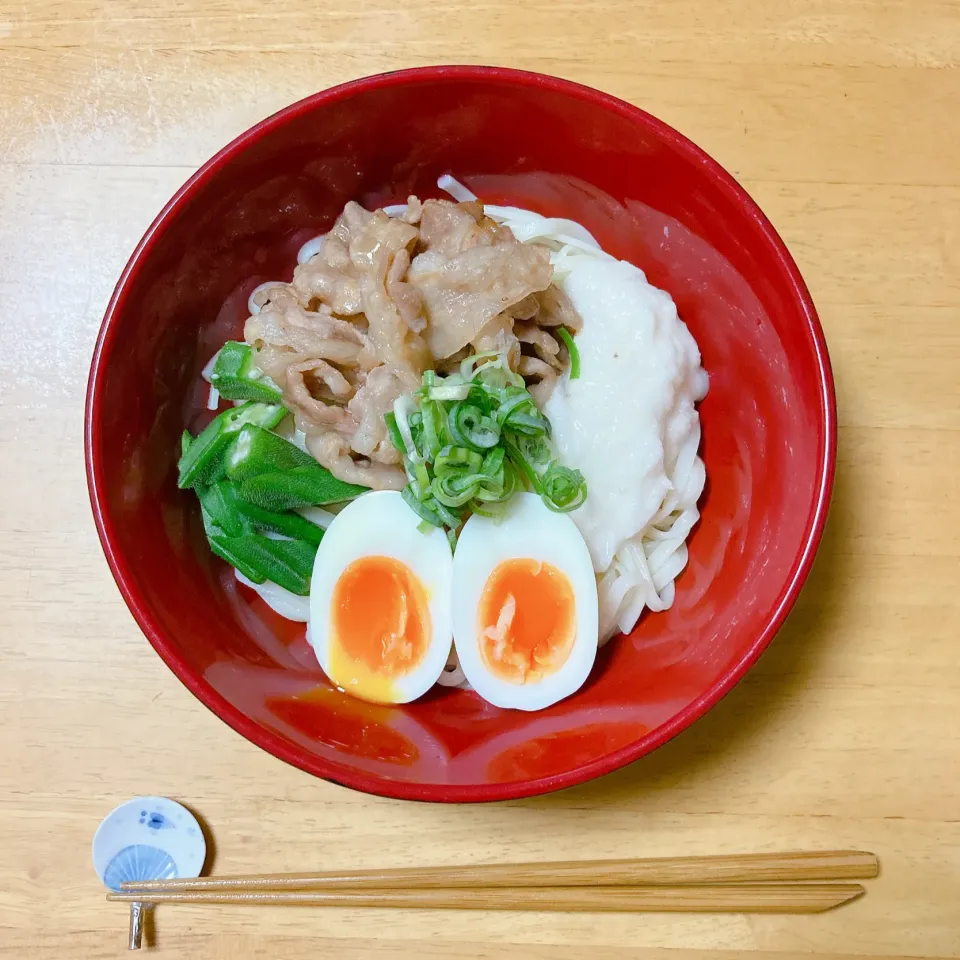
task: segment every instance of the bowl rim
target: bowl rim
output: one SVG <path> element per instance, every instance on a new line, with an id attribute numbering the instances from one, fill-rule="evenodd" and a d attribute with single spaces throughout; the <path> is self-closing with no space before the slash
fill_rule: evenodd
<path id="1" fill-rule="evenodd" d="M 720 164 L 675 129 L 633 104 L 579 83 L 542 74 L 500 66 L 440 65 L 390 71 L 346 82 L 308 96 L 267 117 L 236 137 L 205 163 L 176 191 L 143 235 L 122 272 L 105 311 L 92 358 L 86 393 L 84 432 L 85 462 L 89 497 L 100 542 L 112 574 L 127 605 L 148 641 L 181 682 L 208 708 L 242 736 L 279 759 L 330 782 L 382 797 L 440 802 L 481 802 L 529 797 L 584 783 L 627 765 L 666 743 L 702 716 L 741 680 L 773 639 L 796 600 L 810 570 L 824 530 L 835 476 L 837 434 L 835 389 L 825 337 L 807 286 L 779 234 L 748 193 Z M 323 105 L 344 101 L 356 94 L 408 84 L 444 80 L 487 82 L 555 91 L 616 113 L 649 129 L 693 163 L 702 167 L 717 187 L 752 218 L 783 267 L 812 334 L 820 392 L 819 417 L 825 441 L 817 462 L 817 487 L 814 506 L 804 532 L 803 543 L 766 624 L 739 660 L 716 682 L 664 724 L 624 747 L 564 772 L 540 778 L 488 784 L 426 784 L 388 779 L 319 758 L 254 722 L 193 671 L 159 627 L 122 554 L 115 547 L 115 526 L 105 505 L 102 454 L 102 412 L 105 363 L 116 335 L 113 319 L 128 297 L 129 287 L 178 210 L 230 160 L 274 129 Z"/>

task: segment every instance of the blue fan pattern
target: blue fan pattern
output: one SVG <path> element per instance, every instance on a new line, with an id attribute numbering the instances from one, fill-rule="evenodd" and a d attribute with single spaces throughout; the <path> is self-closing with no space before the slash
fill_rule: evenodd
<path id="1" fill-rule="evenodd" d="M 110 861 L 104 871 L 103 880 L 106 886 L 115 891 L 119 891 L 121 883 L 129 881 L 140 881 L 158 879 L 170 879 L 178 876 L 177 865 L 167 852 L 149 845 L 137 844 L 126 847 L 118 852 Z"/>

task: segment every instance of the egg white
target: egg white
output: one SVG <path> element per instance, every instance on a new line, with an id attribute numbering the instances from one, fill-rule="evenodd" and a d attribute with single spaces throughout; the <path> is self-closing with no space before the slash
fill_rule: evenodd
<path id="1" fill-rule="evenodd" d="M 502 518 L 494 519 L 475 514 L 466 523 L 459 537 L 453 561 L 453 624 L 454 642 L 461 667 L 468 681 L 478 694 L 496 706 L 530 711 L 542 709 L 572 694 L 584 683 L 594 663 L 598 645 L 598 606 L 596 582 L 589 550 L 570 516 L 550 511 L 536 493 L 521 493 L 511 499 Z M 536 681 L 518 685 L 493 675 L 484 662 L 480 651 L 478 613 L 485 584 L 498 565 L 512 558 L 528 558 L 549 563 L 567 576 L 574 594 L 576 634 L 569 656 L 560 668 Z"/>
<path id="2" fill-rule="evenodd" d="M 356 560 L 371 556 L 389 557 L 406 565 L 424 588 L 430 620 L 427 649 L 420 663 L 408 674 L 391 680 L 391 699 L 382 702 L 406 703 L 422 695 L 434 685 L 444 669 L 451 647 L 452 630 L 451 615 L 452 556 L 450 546 L 443 531 L 433 528 L 421 533 L 419 518 L 394 490 L 364 494 L 336 515 L 326 532 L 316 555 L 310 590 L 310 616 L 308 636 L 322 668 L 332 682 L 358 697 L 372 699 L 364 690 L 343 685 L 342 679 L 331 674 L 333 657 L 332 602 L 337 582 L 348 566 Z"/>

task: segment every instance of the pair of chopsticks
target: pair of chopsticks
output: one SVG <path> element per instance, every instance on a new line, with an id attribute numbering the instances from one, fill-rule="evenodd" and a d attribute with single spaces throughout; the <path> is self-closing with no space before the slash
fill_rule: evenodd
<path id="1" fill-rule="evenodd" d="M 843 881 L 876 877 L 880 868 L 876 855 L 855 850 L 649 859 L 576 861 L 354 871 L 181 879 L 123 884 L 123 892 L 107 894 L 108 901 L 135 903 L 186 903 L 503 910 L 616 912 L 692 912 L 819 913 L 852 901 L 866 892 L 862 884 Z"/>

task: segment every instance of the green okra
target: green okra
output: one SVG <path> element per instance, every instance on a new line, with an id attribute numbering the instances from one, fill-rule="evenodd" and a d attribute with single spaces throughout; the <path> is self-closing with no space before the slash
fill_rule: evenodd
<path id="1" fill-rule="evenodd" d="M 334 477 L 328 470 L 314 462 L 309 465 L 300 466 L 282 471 L 259 474 L 239 483 L 238 492 L 241 498 L 266 510 L 279 511 L 346 501 L 368 492 L 368 488 L 343 482 Z"/>
<path id="2" fill-rule="evenodd" d="M 213 369 L 210 374 L 210 382 L 219 392 L 222 397 L 231 400 L 253 400 L 271 403 L 279 402 L 282 392 L 275 382 L 260 371 L 256 364 L 252 348 L 248 344 L 234 341 L 227 341 L 218 353 Z"/>
<path id="3" fill-rule="evenodd" d="M 310 580 L 317 546 L 298 540 L 274 539 L 258 534 L 246 534 L 241 536 L 213 535 L 209 540 L 212 551 L 257 584 L 269 580 L 297 595 L 305 595 L 309 593 Z"/>
<path id="4" fill-rule="evenodd" d="M 238 432 L 249 423 L 269 430 L 278 425 L 286 414 L 286 409 L 280 405 L 249 402 L 227 410 L 215 417 L 200 434 L 188 444 L 178 463 L 178 485 L 181 489 L 193 487 L 198 483 L 213 483 L 223 476 L 225 458 Z"/>
<path id="5" fill-rule="evenodd" d="M 239 482 L 264 473 L 279 472 L 301 466 L 317 466 L 315 459 L 287 440 L 261 427 L 248 423 L 240 431 L 225 461 L 225 471 L 232 480 Z"/>
<path id="6" fill-rule="evenodd" d="M 315 546 L 319 544 L 324 533 L 322 528 L 294 512 L 271 511 L 237 497 L 234 507 L 244 519 L 258 529 L 271 531 L 296 540 L 301 540 Z"/>
<path id="7" fill-rule="evenodd" d="M 225 535 L 235 537 L 254 530 L 254 525 L 238 507 L 240 500 L 232 483 L 224 480 L 210 485 L 199 485 L 195 488 L 205 514 L 216 528 Z"/>

